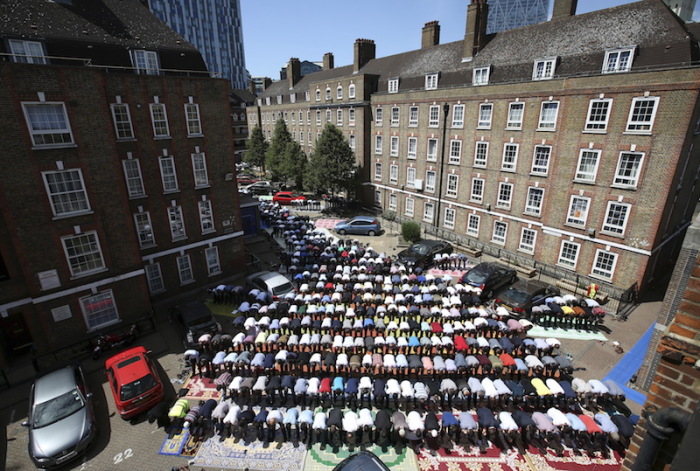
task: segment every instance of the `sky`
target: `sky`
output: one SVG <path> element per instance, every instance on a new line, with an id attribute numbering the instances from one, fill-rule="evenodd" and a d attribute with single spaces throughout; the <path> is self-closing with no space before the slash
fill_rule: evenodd
<path id="1" fill-rule="evenodd" d="M 463 39 L 466 25 L 466 10 L 469 0 L 355 0 L 348 2 L 333 0 L 240 0 L 241 5 L 246 66 L 252 76 L 267 76 L 275 80 L 279 80 L 279 71 L 293 57 L 314 62 L 321 61 L 325 53 L 333 52 L 335 67 L 350 65 L 353 60 L 353 43 L 359 38 L 375 40 L 377 58 L 420 49 L 421 30 L 425 23 L 436 20 L 440 23 L 440 44 L 447 43 Z M 627 0 L 579 0 L 577 10 L 578 14 L 633 2 Z M 700 20 L 700 1 L 692 17 L 696 21 Z"/>

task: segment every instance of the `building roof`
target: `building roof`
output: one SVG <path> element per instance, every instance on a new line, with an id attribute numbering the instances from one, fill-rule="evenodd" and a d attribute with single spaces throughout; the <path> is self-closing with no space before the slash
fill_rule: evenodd
<path id="1" fill-rule="evenodd" d="M 558 57 L 557 76 L 601 73 L 605 51 L 616 48 L 636 46 L 638 50 L 632 68 L 659 67 L 691 62 L 694 56 L 689 39 L 692 35 L 681 20 L 660 0 L 645 0 L 633 3 L 580 15 L 571 16 L 488 35 L 485 46 L 468 62 L 463 62 L 463 40 L 370 60 L 358 73 L 379 76 L 379 91 L 385 91 L 388 79 L 400 78 L 400 90 L 424 88 L 424 75 L 440 72 L 440 87 L 471 85 L 471 69 L 491 66 L 491 83 L 531 80 L 534 60 L 547 57 Z M 318 72 L 304 77 L 293 87 L 296 94 L 310 89 L 308 84 L 353 75 L 353 65 Z M 289 94 L 288 81 L 276 81 L 263 92 L 262 97 Z"/>
<path id="2" fill-rule="evenodd" d="M 20 38 L 46 40 L 72 40 L 141 48 L 182 50 L 191 52 L 197 49 L 154 16 L 137 0 L 1 0 L 0 5 L 0 35 Z"/>
<path id="3" fill-rule="evenodd" d="M 243 103 L 250 104 L 255 103 L 256 95 L 248 90 L 244 89 L 232 89 L 230 93 L 230 101 L 235 104 L 239 104 Z"/>

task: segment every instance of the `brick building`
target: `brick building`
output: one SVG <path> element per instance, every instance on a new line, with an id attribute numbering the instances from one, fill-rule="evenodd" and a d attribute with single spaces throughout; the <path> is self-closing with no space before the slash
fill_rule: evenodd
<path id="1" fill-rule="evenodd" d="M 249 126 L 261 125 L 266 137 L 271 136 L 276 118 L 283 116 L 293 136 L 308 153 L 326 121 L 334 123 L 345 133 L 363 171 L 364 201 L 424 224 L 424 228 L 456 243 L 531 266 L 576 288 L 594 282 L 605 290 L 620 293 L 637 282 L 640 289 L 660 278 L 672 265 L 698 198 L 699 67 L 697 39 L 661 0 L 648 0 L 575 16 L 576 0 L 556 0 L 551 21 L 486 36 L 487 2 L 474 0 L 468 5 L 464 40 L 440 45 L 438 22 L 427 23 L 421 32 L 422 47 L 418 50 L 381 58 L 375 57 L 375 43 L 366 39 L 356 40 L 353 64 L 298 77 L 296 59 L 290 60 L 288 80 L 271 83 L 259 99 L 257 110 L 249 110 Z"/>
<path id="2" fill-rule="evenodd" d="M 154 17 L 136 0 L 105 0 L 97 2 L 14 0 L 0 3 L 0 118 L 3 124 L 0 142 L 3 176 L 0 185 L 0 324 L 2 328 L 2 365 L 11 361 L 13 351 L 33 343 L 39 356 L 85 340 L 99 329 L 118 327 L 152 315 L 152 302 L 208 285 L 239 268 L 244 260 L 233 160 L 232 123 L 228 101 L 229 81 L 210 78 L 199 52 Z"/>

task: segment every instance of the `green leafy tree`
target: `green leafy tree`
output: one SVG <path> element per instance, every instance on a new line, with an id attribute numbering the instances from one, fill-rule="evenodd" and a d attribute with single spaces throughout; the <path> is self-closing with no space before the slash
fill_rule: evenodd
<path id="1" fill-rule="evenodd" d="M 420 224 L 414 221 L 407 221 L 402 223 L 401 230 L 402 237 L 409 243 L 413 243 L 417 242 L 421 240 L 421 228 Z"/>
<path id="2" fill-rule="evenodd" d="M 292 180 L 298 190 L 303 188 L 304 173 L 307 168 L 307 157 L 300 146 L 296 141 L 292 140 L 286 146 L 281 166 L 283 174 L 286 180 Z"/>
<path id="3" fill-rule="evenodd" d="M 269 146 L 264 137 L 261 127 L 257 125 L 253 130 L 248 143 L 248 149 L 244 156 L 244 160 L 248 163 L 253 166 L 261 167 L 264 174 L 265 168 L 266 153 Z"/>
<path id="4" fill-rule="evenodd" d="M 306 172 L 308 187 L 315 190 L 330 190 L 333 195 L 345 189 L 349 194 L 354 188 L 356 183 L 357 171 L 354 154 L 342 132 L 334 124 L 328 123 L 317 141 L 309 164 L 309 168 Z"/>
<path id="5" fill-rule="evenodd" d="M 267 168 L 271 173 L 271 179 L 274 181 L 284 181 L 286 176 L 284 170 L 284 163 L 287 146 L 292 140 L 291 136 L 283 119 L 279 118 L 276 123 L 269 147 L 267 150 L 265 159 Z"/>

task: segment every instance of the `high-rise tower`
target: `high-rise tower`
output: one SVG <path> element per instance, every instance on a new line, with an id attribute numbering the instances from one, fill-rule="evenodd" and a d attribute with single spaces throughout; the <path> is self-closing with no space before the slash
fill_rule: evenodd
<path id="1" fill-rule="evenodd" d="M 548 0 L 487 0 L 488 6 L 487 34 L 495 33 L 528 25 L 543 22 L 547 20 L 551 2 Z"/>

